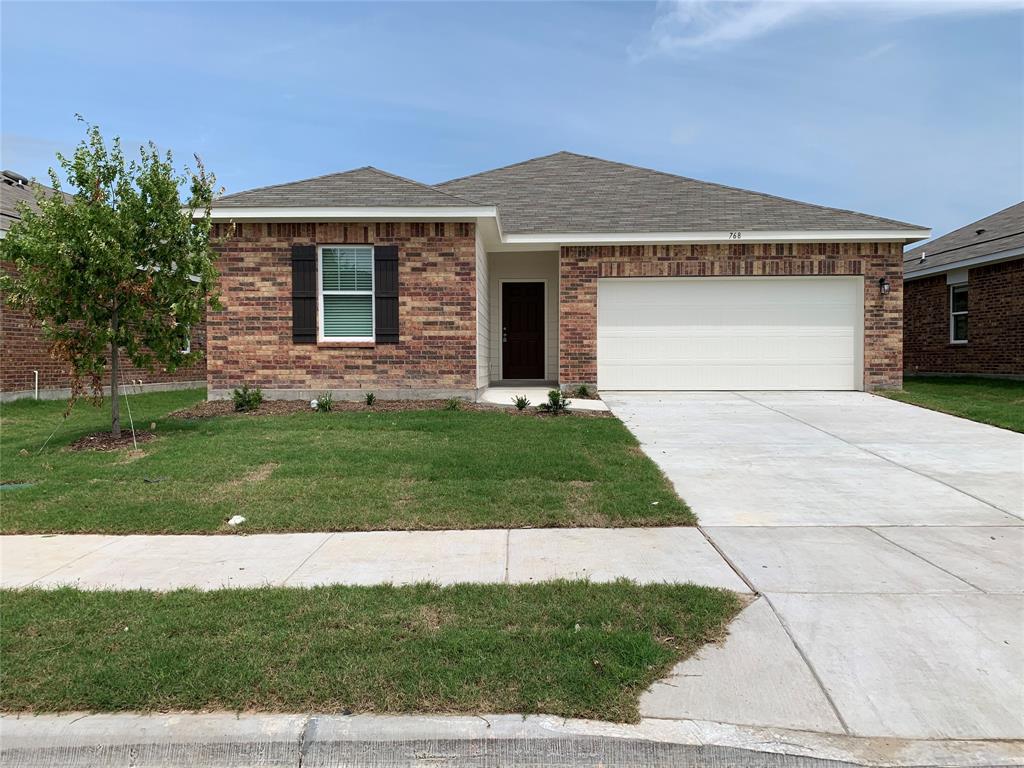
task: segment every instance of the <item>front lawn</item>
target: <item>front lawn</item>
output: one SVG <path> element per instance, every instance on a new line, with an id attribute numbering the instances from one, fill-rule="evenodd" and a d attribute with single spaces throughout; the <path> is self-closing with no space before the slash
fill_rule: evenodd
<path id="1" fill-rule="evenodd" d="M 206 419 L 171 418 L 167 413 L 203 400 L 203 391 L 144 394 L 130 399 L 137 428 L 155 427 L 156 439 L 130 451 L 67 451 L 67 446 L 87 433 L 109 428 L 108 403 L 101 410 L 81 401 L 65 424 L 60 421 L 64 403 L 23 401 L 3 405 L 0 420 L 3 483 L 31 483 L 31 487 L 3 489 L 0 529 L 3 533 L 93 532 L 100 533 L 186 533 L 531 527 L 693 525 L 696 519 L 618 419 L 571 415 L 543 419 L 501 411 L 305 412 L 266 416 L 222 416 Z M 237 530 L 224 522 L 235 514 L 247 519 Z M 44 451 L 38 451 L 56 426 L 60 427 Z"/>
<path id="2" fill-rule="evenodd" d="M 217 709 L 309 712 L 511 712 L 636 721 L 638 694 L 702 644 L 718 639 L 742 602 L 733 592 L 689 585 L 594 584 L 576 581 L 525 585 L 281 588 L 203 592 L 83 592 L 70 589 L 3 591 L 4 620 L 0 626 L 4 676 L 0 705 L 6 711 L 132 711 Z"/>
<path id="3" fill-rule="evenodd" d="M 976 377 L 922 377 L 904 378 L 903 391 L 886 391 L 878 393 L 890 398 L 1011 430 L 1024 433 L 1024 381 L 1017 381 Z"/>

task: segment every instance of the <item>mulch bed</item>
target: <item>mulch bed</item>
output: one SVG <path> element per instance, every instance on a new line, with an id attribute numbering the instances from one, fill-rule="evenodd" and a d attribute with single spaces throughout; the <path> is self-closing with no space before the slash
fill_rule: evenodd
<path id="1" fill-rule="evenodd" d="M 122 430 L 120 438 L 114 438 L 110 432 L 98 432 L 83 436 L 69 445 L 67 449 L 73 451 L 96 451 L 107 452 L 126 448 L 130 449 L 134 448 L 136 442 L 140 444 L 148 442 L 156 438 L 155 433 L 147 431 L 136 431 L 134 442 L 132 432 L 128 430 Z"/>
<path id="2" fill-rule="evenodd" d="M 203 401 L 196 405 L 170 413 L 170 417 L 184 419 L 200 419 L 221 416 L 238 416 L 249 417 L 313 412 L 308 400 L 265 400 L 255 411 L 237 412 L 231 400 Z M 379 413 L 433 410 L 445 410 L 447 400 L 377 400 L 372 406 L 356 401 L 334 401 L 331 413 L 361 412 L 368 413 Z M 483 403 L 460 402 L 458 411 L 479 412 L 501 410 L 519 416 L 551 418 L 550 414 L 540 411 L 533 407 L 520 411 L 513 408 Z M 565 415 L 592 417 L 608 417 L 608 412 L 575 411 Z"/>

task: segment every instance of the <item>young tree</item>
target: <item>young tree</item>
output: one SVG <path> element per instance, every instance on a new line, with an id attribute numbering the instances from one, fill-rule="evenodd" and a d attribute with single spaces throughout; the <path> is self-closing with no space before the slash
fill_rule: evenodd
<path id="1" fill-rule="evenodd" d="M 217 276 L 210 240 L 210 211 L 214 180 L 196 156 L 197 170 L 175 171 L 171 152 L 160 153 L 152 141 L 140 150 L 138 159 L 126 163 L 118 137 L 108 147 L 98 127 L 86 123 L 86 137 L 70 158 L 57 154 L 74 197 L 66 199 L 56 172 L 50 169 L 50 179 L 57 194 L 48 195 L 37 185 L 35 190 L 38 212 L 22 205 L 21 218 L 0 243 L 0 257 L 13 263 L 16 271 L 0 278 L 0 285 L 12 306 L 25 307 L 41 325 L 56 358 L 68 362 L 72 375 L 72 402 L 89 388 L 99 404 L 102 400 L 102 374 L 109 364 L 111 395 L 111 430 L 114 437 L 121 437 L 118 389 L 122 354 L 138 366 L 152 370 L 158 366 L 173 371 L 199 353 L 185 353 L 191 327 L 203 321 L 205 306 L 220 307 L 215 291 Z"/>

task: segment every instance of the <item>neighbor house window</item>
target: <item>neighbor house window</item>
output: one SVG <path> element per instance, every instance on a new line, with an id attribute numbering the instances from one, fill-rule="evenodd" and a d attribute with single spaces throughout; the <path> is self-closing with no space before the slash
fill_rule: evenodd
<path id="1" fill-rule="evenodd" d="M 950 286 L 950 338 L 952 343 L 966 343 L 968 339 L 968 288 L 966 284 Z"/>
<path id="2" fill-rule="evenodd" d="M 319 250 L 319 317 L 320 339 L 324 341 L 372 341 L 374 337 L 373 264 L 373 246 L 322 246 Z"/>

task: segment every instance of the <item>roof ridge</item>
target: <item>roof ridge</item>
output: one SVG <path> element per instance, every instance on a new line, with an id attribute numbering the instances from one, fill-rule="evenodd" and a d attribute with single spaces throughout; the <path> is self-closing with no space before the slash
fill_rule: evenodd
<path id="1" fill-rule="evenodd" d="M 743 188 L 671 173 L 638 165 L 616 161 L 608 160 L 594 156 L 566 152 L 563 154 L 568 154 L 637 170 L 641 170 L 675 179 L 679 179 L 718 188 L 750 194 L 763 198 L 812 207 L 817 209 L 842 213 L 882 220 L 894 224 L 922 229 L 926 228 L 906 222 L 853 210 L 822 205 Z"/>
<path id="2" fill-rule="evenodd" d="M 370 170 L 384 176 L 394 179 L 412 184 L 422 188 L 431 190 L 452 198 L 461 202 L 471 203 L 475 205 L 484 205 L 478 201 L 440 189 L 438 187 L 380 169 L 373 166 L 365 166 L 356 170 Z"/>
<path id="3" fill-rule="evenodd" d="M 483 205 L 478 202 L 442 189 L 412 179 L 388 172 L 370 165 L 365 165 L 341 171 L 336 171 L 316 176 L 242 190 L 215 198 L 214 202 L 230 199 L 240 195 L 276 189 L 302 183 L 321 180 L 362 171 L 370 171 L 380 175 L 436 192 L 458 201 L 475 205 Z"/>
<path id="4" fill-rule="evenodd" d="M 449 184 L 480 176 L 505 170 L 530 163 L 535 161 L 549 158 L 561 154 L 572 155 L 580 157 L 587 157 L 563 150 L 560 150 L 555 152 L 535 157 L 498 167 L 461 176 L 438 183 L 438 186 Z M 592 158 L 596 160 L 601 158 Z"/>
<path id="5" fill-rule="evenodd" d="M 363 166 L 342 171 L 336 171 L 302 179 L 298 179 L 285 182 L 267 185 L 241 190 L 215 198 L 215 202 L 221 200 L 228 199 L 243 194 L 268 190 L 288 186 L 299 183 L 324 179 L 371 168 L 371 166 Z"/>
<path id="6" fill-rule="evenodd" d="M 918 229 L 926 229 L 926 227 L 882 216 L 817 204 L 734 186 L 704 180 L 637 165 L 564 150 L 556 152 L 470 175 L 460 177 L 441 183 L 445 185 L 505 170 L 537 161 L 563 155 L 595 161 L 624 168 L 643 171 L 672 179 L 685 181 L 731 191 L 758 196 L 763 199 L 767 199 L 805 206 L 820 210 L 846 214 L 874 219 L 905 227 L 912 227 Z"/>

